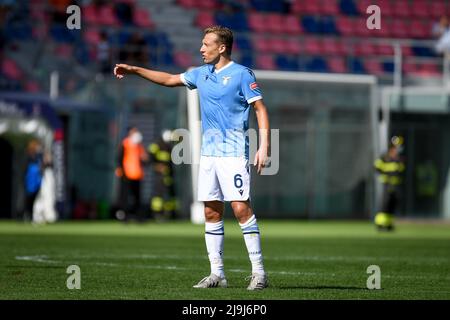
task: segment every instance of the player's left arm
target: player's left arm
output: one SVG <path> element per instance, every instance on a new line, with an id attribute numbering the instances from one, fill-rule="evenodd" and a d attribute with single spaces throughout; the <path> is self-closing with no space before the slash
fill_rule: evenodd
<path id="1" fill-rule="evenodd" d="M 269 123 L 269 119 L 267 109 L 261 98 L 252 103 L 252 105 L 255 111 L 259 130 L 259 138 L 260 142 L 258 150 L 255 155 L 254 162 L 254 166 L 256 166 L 258 174 L 261 174 L 261 169 L 265 166 L 268 159 L 269 143 L 269 129 L 270 131 Z"/>

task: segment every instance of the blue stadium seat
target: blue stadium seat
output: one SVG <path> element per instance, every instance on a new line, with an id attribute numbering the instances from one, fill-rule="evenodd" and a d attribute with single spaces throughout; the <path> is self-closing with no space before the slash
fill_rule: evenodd
<path id="1" fill-rule="evenodd" d="M 342 13 L 352 16 L 358 16 L 359 14 L 358 8 L 353 0 L 340 0 L 339 6 Z"/>
<path id="2" fill-rule="evenodd" d="M 244 54 L 241 56 L 240 63 L 241 64 L 249 68 L 253 68 L 253 56 L 250 54 Z"/>
<path id="3" fill-rule="evenodd" d="M 349 61 L 349 71 L 352 73 L 358 74 L 362 74 L 366 73 L 366 71 L 360 59 L 358 58 L 350 58 Z"/>
<path id="4" fill-rule="evenodd" d="M 276 64 L 280 70 L 289 71 L 296 71 L 300 70 L 300 67 L 297 58 L 293 57 L 293 58 L 285 56 L 286 55 L 279 55 L 275 57 L 275 62 Z"/>
<path id="5" fill-rule="evenodd" d="M 383 65 L 383 70 L 387 73 L 393 73 L 395 68 L 394 63 L 395 62 L 385 62 L 381 65 Z"/>
<path id="6" fill-rule="evenodd" d="M 339 33 L 336 26 L 334 18 L 330 16 L 325 16 L 327 17 L 322 17 L 320 21 L 321 27 L 320 29 L 322 33 L 327 34 L 335 34 L 335 35 L 339 34 Z"/>
<path id="7" fill-rule="evenodd" d="M 306 70 L 312 72 L 329 72 L 329 69 L 327 64 L 323 57 L 314 57 L 308 62 L 306 66 Z"/>
<path id="8" fill-rule="evenodd" d="M 320 33 L 321 31 L 320 23 L 319 22 L 315 17 L 311 16 L 304 16 L 302 19 L 302 25 L 304 30 L 309 33 Z"/>
<path id="9" fill-rule="evenodd" d="M 241 35 L 237 35 L 236 40 L 236 44 L 239 49 L 243 51 L 247 51 L 252 50 L 252 47 L 250 42 L 246 36 Z"/>
<path id="10" fill-rule="evenodd" d="M 412 47 L 411 47 L 413 54 L 417 56 L 428 57 L 437 57 L 437 55 L 435 51 L 431 48 L 426 47 L 414 46 Z"/>
<path id="11" fill-rule="evenodd" d="M 50 33 L 52 37 L 56 42 L 63 43 L 73 43 L 78 39 L 80 38 L 80 34 L 81 34 L 80 30 L 75 29 L 73 30 L 69 30 L 65 25 L 59 24 L 54 24 L 56 25 L 52 25 L 50 29 Z"/>

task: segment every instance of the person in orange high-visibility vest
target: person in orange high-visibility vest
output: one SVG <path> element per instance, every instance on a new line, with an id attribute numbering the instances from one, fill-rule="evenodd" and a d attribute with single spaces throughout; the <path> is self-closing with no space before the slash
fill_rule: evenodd
<path id="1" fill-rule="evenodd" d="M 121 220 L 127 220 L 133 217 L 141 219 L 143 218 L 140 208 L 141 206 L 141 182 L 144 176 L 143 162 L 148 162 L 148 156 L 142 144 L 142 135 L 136 127 L 130 127 L 128 130 L 128 135 L 122 141 L 119 152 L 119 165 L 116 171 L 116 175 L 121 178 L 121 189 L 120 196 L 121 210 L 117 212 L 117 218 Z"/>

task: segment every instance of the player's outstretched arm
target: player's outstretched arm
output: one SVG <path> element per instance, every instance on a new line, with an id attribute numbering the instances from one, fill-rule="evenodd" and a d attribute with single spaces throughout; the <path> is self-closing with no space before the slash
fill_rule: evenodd
<path id="1" fill-rule="evenodd" d="M 257 152 L 254 159 L 254 166 L 256 166 L 258 174 L 260 174 L 262 169 L 266 164 L 268 159 L 269 141 L 269 119 L 267 109 L 262 100 L 256 100 L 253 104 L 256 114 L 257 121 L 258 123 L 260 144 Z"/>
<path id="2" fill-rule="evenodd" d="M 169 87 L 181 86 L 184 85 L 181 79 L 179 74 L 170 74 L 165 72 L 161 72 L 143 68 L 141 67 L 133 66 L 125 64 L 116 64 L 114 70 L 114 74 L 118 79 L 122 79 L 127 74 L 132 74 L 137 75 L 145 79 L 157 84 Z"/>

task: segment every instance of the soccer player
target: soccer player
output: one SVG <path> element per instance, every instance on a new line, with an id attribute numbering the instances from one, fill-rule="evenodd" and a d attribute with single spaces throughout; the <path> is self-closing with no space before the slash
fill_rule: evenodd
<path id="1" fill-rule="evenodd" d="M 199 169 L 198 200 L 205 203 L 205 241 L 211 268 L 211 274 L 203 279 L 193 288 L 227 287 L 227 281 L 225 276 L 223 259 L 224 227 L 223 217 L 224 201 L 229 201 L 242 230 L 252 267 L 252 273 L 247 290 L 264 289 L 269 285 L 263 264 L 258 223 L 251 207 L 250 196 L 249 140 L 245 133 L 248 129 L 249 109 L 255 109 L 259 129 L 260 143 L 254 159 L 258 174 L 266 164 L 268 158 L 269 138 L 268 140 L 269 122 L 267 111 L 262 99 L 261 91 L 256 82 L 254 74 L 250 69 L 231 61 L 233 38 L 232 30 L 219 26 L 214 26 L 204 30 L 204 35 L 200 51 L 205 64 L 184 73 L 175 75 L 124 64 L 117 64 L 114 69 L 114 73 L 119 80 L 127 74 L 135 74 L 154 83 L 169 87 L 186 85 L 189 89 L 198 89 L 200 102 L 202 126 L 202 145 Z"/>

